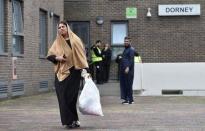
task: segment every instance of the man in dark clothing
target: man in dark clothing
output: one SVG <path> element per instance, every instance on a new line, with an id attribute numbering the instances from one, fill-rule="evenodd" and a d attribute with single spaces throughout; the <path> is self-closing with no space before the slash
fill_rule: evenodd
<path id="1" fill-rule="evenodd" d="M 108 82 L 109 78 L 110 67 L 111 59 L 111 50 L 109 46 L 109 44 L 105 44 L 103 51 L 102 49 L 103 63 L 103 72 L 102 70 L 103 74 L 103 82 Z"/>
<path id="2" fill-rule="evenodd" d="M 125 48 L 122 55 L 122 58 L 120 66 L 120 85 L 123 93 L 121 93 L 125 95 L 120 97 L 125 100 L 122 104 L 130 104 L 134 103 L 133 96 L 133 92 L 132 88 L 134 73 L 134 57 L 135 51 L 133 47 L 131 47 L 131 38 L 127 37 L 125 37 L 124 40 L 124 44 Z"/>
<path id="3" fill-rule="evenodd" d="M 92 53 L 91 51 L 92 55 L 91 53 L 92 64 L 95 66 L 96 70 L 96 78 L 97 84 L 103 84 L 102 73 L 102 54 L 100 49 L 101 43 L 101 41 L 99 40 L 97 40 L 95 46 L 94 44 L 91 48 Z"/>

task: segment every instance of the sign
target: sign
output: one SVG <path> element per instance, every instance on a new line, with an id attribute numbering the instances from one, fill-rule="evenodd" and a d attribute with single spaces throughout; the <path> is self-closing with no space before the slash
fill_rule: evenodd
<path id="1" fill-rule="evenodd" d="M 126 8 L 126 18 L 137 18 L 137 8 L 133 7 L 130 7 Z"/>
<path id="2" fill-rule="evenodd" d="M 201 14 L 200 5 L 201 4 L 178 4 L 176 5 L 158 5 L 158 15 L 161 16 L 188 16 L 199 15 Z"/>

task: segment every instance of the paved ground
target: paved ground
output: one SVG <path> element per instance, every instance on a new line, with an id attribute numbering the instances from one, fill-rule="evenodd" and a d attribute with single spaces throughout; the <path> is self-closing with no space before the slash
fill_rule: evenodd
<path id="1" fill-rule="evenodd" d="M 135 104 L 131 105 L 122 105 L 118 95 L 105 95 L 101 97 L 101 99 L 104 113 L 105 117 L 88 116 L 84 116 L 79 113 L 81 124 L 80 128 L 74 130 L 115 130 L 126 131 L 130 130 L 137 131 L 205 131 L 205 97 L 193 97 L 175 96 L 153 97 L 139 96 L 135 96 Z M 62 131 L 67 130 L 61 126 L 59 113 L 57 100 L 54 92 L 48 93 L 34 96 L 24 97 L 8 100 L 0 101 L 0 131 Z M 100 85 L 100 88 L 108 88 L 110 84 Z"/>

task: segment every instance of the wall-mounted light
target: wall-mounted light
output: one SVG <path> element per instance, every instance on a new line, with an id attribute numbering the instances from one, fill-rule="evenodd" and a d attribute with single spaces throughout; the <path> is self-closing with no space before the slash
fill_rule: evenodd
<path id="1" fill-rule="evenodd" d="M 151 13 L 151 8 L 147 8 L 147 17 L 151 17 L 152 16 Z"/>
<path id="2" fill-rule="evenodd" d="M 104 21 L 103 16 L 97 16 L 96 18 L 96 22 L 98 25 L 102 25 Z"/>
<path id="3" fill-rule="evenodd" d="M 53 17 L 54 13 L 55 12 L 50 11 L 49 13 L 50 17 Z"/>

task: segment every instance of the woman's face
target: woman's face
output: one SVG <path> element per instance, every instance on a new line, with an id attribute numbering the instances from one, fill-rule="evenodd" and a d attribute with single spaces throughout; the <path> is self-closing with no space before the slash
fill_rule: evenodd
<path id="1" fill-rule="evenodd" d="M 68 31 L 66 25 L 65 25 L 61 23 L 60 23 L 58 27 L 58 32 L 63 36 L 64 36 L 68 35 Z"/>

